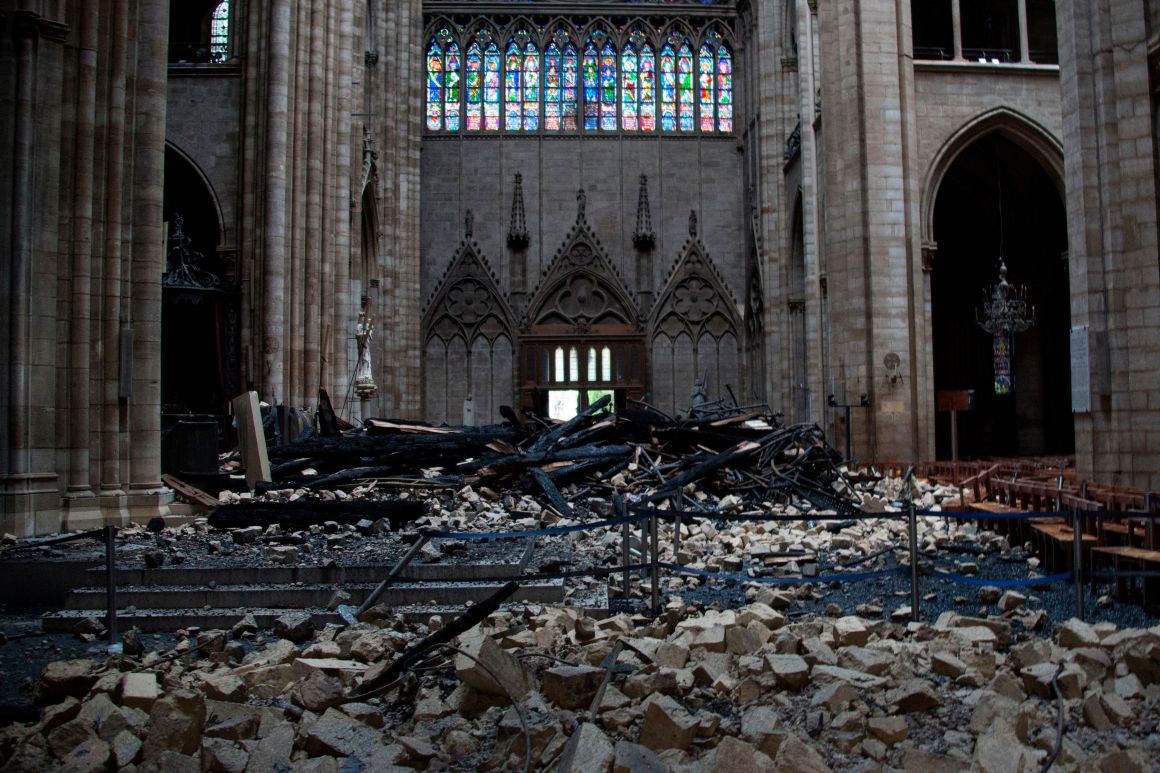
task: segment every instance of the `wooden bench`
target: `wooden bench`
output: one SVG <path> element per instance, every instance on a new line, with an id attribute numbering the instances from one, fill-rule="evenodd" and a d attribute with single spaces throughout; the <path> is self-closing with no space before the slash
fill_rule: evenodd
<path id="1" fill-rule="evenodd" d="M 1130 546 L 1098 546 L 1091 549 L 1091 557 L 1093 573 L 1096 569 L 1096 562 L 1098 558 L 1110 559 L 1116 571 L 1120 571 L 1126 565 L 1132 569 L 1153 570 L 1160 567 L 1160 551 Z M 1156 592 L 1160 582 L 1160 578 L 1152 577 L 1142 577 L 1140 582 L 1143 607 L 1148 611 L 1160 601 Z M 1133 578 L 1117 578 L 1116 597 L 1127 596 L 1127 590 Z"/>
<path id="2" fill-rule="evenodd" d="M 1060 518 L 1053 519 L 1031 519 L 1030 524 L 1033 539 L 1037 542 L 1037 552 L 1043 557 L 1044 569 L 1049 573 L 1055 573 L 1057 567 L 1061 565 L 1058 559 L 1062 553 L 1062 566 L 1074 569 L 1074 529 Z M 1081 563 L 1083 553 L 1095 548 L 1098 543 L 1097 536 L 1081 533 Z"/>

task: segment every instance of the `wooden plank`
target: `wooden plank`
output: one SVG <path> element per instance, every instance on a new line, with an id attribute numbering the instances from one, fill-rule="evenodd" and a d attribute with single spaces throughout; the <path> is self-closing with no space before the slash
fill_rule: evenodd
<path id="1" fill-rule="evenodd" d="M 234 398 L 231 402 L 232 410 L 236 420 L 241 454 L 245 471 L 247 487 L 253 489 L 259 481 L 271 481 L 272 478 L 257 391 L 250 391 Z"/>
<path id="2" fill-rule="evenodd" d="M 216 508 L 221 504 L 216 498 L 206 492 L 179 479 L 169 474 L 162 474 L 162 482 L 166 485 L 175 490 L 178 494 L 187 499 L 209 508 Z"/>
<path id="3" fill-rule="evenodd" d="M 1092 551 L 1100 554 L 1132 560 L 1138 560 L 1143 562 L 1160 564 L 1160 551 L 1124 546 L 1100 546 L 1092 548 Z"/>

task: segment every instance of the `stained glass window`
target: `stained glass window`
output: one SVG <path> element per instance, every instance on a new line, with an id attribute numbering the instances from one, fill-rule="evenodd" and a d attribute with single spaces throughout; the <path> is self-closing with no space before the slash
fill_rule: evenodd
<path id="1" fill-rule="evenodd" d="M 685 44 L 679 49 L 677 57 L 677 79 L 679 122 L 679 130 L 690 132 L 695 129 L 694 114 L 695 108 L 693 82 L 693 53 L 689 45 Z"/>
<path id="2" fill-rule="evenodd" d="M 522 57 L 518 46 L 513 42 L 508 45 L 505 60 L 505 88 L 504 101 L 505 129 L 509 131 L 518 131 L 521 127 L 521 111 L 522 101 L 521 72 Z"/>
<path id="3" fill-rule="evenodd" d="M 599 127 L 599 58 L 595 44 L 590 39 L 585 45 L 583 58 L 584 78 L 584 127 L 586 131 L 596 131 Z"/>
<path id="4" fill-rule="evenodd" d="M 733 128 L 733 89 L 732 58 L 728 49 L 723 45 L 718 49 L 717 68 L 717 82 L 718 130 L 722 132 L 731 132 Z"/>
<path id="5" fill-rule="evenodd" d="M 563 59 L 559 46 L 553 41 L 545 50 L 544 60 L 543 83 L 545 107 L 544 120 L 544 129 L 551 131 L 561 130 L 562 123 L 563 101 Z"/>
<path id="6" fill-rule="evenodd" d="M 643 131 L 654 131 L 656 127 L 656 86 L 655 57 L 652 48 L 646 44 L 643 48 L 640 59 L 640 126 Z"/>
<path id="7" fill-rule="evenodd" d="M 639 127 L 638 114 L 639 82 L 637 49 L 633 44 L 629 43 L 625 47 L 621 55 L 621 77 L 622 81 L 621 96 L 622 103 L 621 112 L 621 126 L 626 131 L 636 131 Z"/>
<path id="8" fill-rule="evenodd" d="M 667 44 L 661 49 L 660 62 L 661 126 L 663 131 L 670 132 L 675 131 L 677 127 L 677 90 L 676 57 L 672 44 Z"/>
<path id="9" fill-rule="evenodd" d="M 460 101 L 461 63 L 459 47 L 453 42 L 448 45 L 445 60 L 445 91 L 444 108 L 446 129 L 450 131 L 457 131 L 460 127 Z"/>
<path id="10" fill-rule="evenodd" d="M 527 42 L 524 52 L 523 65 L 524 131 L 534 131 L 539 128 L 541 71 L 539 51 L 534 42 Z"/>
<path id="11" fill-rule="evenodd" d="M 615 131 L 617 127 L 617 54 L 614 45 L 610 41 L 605 43 L 601 53 L 600 80 L 601 129 L 605 131 Z"/>
<path id="12" fill-rule="evenodd" d="M 501 96 L 500 77 L 500 62 L 501 58 L 498 46 L 492 40 L 485 49 L 484 60 L 484 128 L 489 131 L 495 131 L 499 129 L 500 121 L 500 100 Z"/>
<path id="13" fill-rule="evenodd" d="M 477 131 L 482 128 L 483 96 L 482 52 L 478 43 L 474 42 L 467 48 L 466 67 L 466 95 L 467 99 L 466 114 L 466 128 L 470 131 Z"/>
<path id="14" fill-rule="evenodd" d="M 577 130 L 578 88 L 578 58 L 575 46 L 569 42 L 565 44 L 562 53 L 558 42 L 552 42 L 545 51 L 544 62 L 544 89 L 545 107 L 544 128 L 553 131 L 562 129 L 569 130 Z"/>
<path id="15" fill-rule="evenodd" d="M 427 129 L 432 130 L 438 130 L 442 128 L 443 106 L 443 51 L 436 40 L 432 40 L 427 53 L 427 105 L 426 109 L 427 121 Z"/>
<path id="16" fill-rule="evenodd" d="M 229 25 L 230 5 L 229 0 L 222 0 L 215 8 L 211 17 L 210 36 L 210 62 L 216 64 L 225 63 L 229 58 Z"/>
<path id="17" fill-rule="evenodd" d="M 700 99 L 700 129 L 704 132 L 712 132 L 715 128 L 715 91 L 714 87 L 715 73 L 715 57 L 713 51 L 708 44 L 701 46 L 698 59 L 698 79 Z"/>
<path id="18" fill-rule="evenodd" d="M 1011 372 L 1011 336 L 1004 332 L 994 334 L 993 345 L 994 373 L 994 388 L 995 394 L 1000 396 L 1010 394 L 1013 390 L 1013 382 Z"/>

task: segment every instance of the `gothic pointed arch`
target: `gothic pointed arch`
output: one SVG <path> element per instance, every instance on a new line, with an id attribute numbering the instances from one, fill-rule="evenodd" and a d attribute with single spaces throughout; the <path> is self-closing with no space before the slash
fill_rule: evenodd
<path id="1" fill-rule="evenodd" d="M 422 316 L 424 391 L 425 413 L 431 421 L 457 424 L 487 424 L 499 421 L 498 406 L 511 402 L 515 329 L 512 312 L 499 289 L 498 281 L 479 245 L 471 239 L 471 213 L 467 217 L 467 234 L 451 264 L 440 279 Z"/>
<path id="2" fill-rule="evenodd" d="M 529 304 L 525 324 L 528 329 L 550 326 L 561 331 L 569 330 L 582 333 L 604 326 L 614 326 L 626 332 L 642 332 L 642 321 L 624 280 L 586 220 L 584 209 L 584 195 L 581 191 L 577 220 L 549 265 Z"/>
<path id="3" fill-rule="evenodd" d="M 737 388 L 743 385 L 741 369 L 743 336 L 743 321 L 737 310 L 738 304 L 696 233 L 696 217 L 690 216 L 690 235 L 664 284 L 649 320 L 648 339 L 653 370 L 653 402 L 663 410 L 674 413 L 689 407 L 686 398 L 695 380 L 703 380 L 711 395 L 725 395 L 727 386 Z"/>
<path id="4" fill-rule="evenodd" d="M 556 418 L 567 418 L 602 395 L 612 394 L 617 411 L 624 408 L 630 400 L 642 400 L 647 390 L 648 374 L 643 318 L 624 280 L 585 218 L 585 192 L 579 191 L 576 220 L 532 295 L 521 325 L 519 366 L 521 405 Z"/>

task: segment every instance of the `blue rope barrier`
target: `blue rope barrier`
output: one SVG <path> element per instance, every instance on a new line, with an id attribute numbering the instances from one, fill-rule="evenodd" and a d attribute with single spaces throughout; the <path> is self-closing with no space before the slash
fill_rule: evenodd
<path id="1" fill-rule="evenodd" d="M 599 521 L 560 527 L 542 529 L 502 532 L 456 532 L 444 530 L 429 532 L 431 537 L 470 540 L 522 538 L 559 535 L 594 530 L 647 520 L 651 515 L 646 513 L 638 513 L 625 516 Z"/>
<path id="2" fill-rule="evenodd" d="M 897 567 L 892 569 L 836 575 L 829 575 L 810 578 L 802 577 L 784 577 L 780 578 L 764 577 L 754 577 L 729 573 L 706 571 L 664 562 L 658 562 L 658 566 L 677 573 L 740 583 L 757 583 L 777 585 L 792 585 L 853 582 L 884 576 L 904 574 L 909 570 L 905 567 Z"/>
<path id="3" fill-rule="evenodd" d="M 1052 575 L 1016 580 L 999 580 L 975 578 L 931 568 L 924 568 L 923 573 L 963 584 L 979 587 L 1016 588 L 1063 582 L 1071 582 L 1074 576 L 1072 572 L 1061 573 Z"/>

